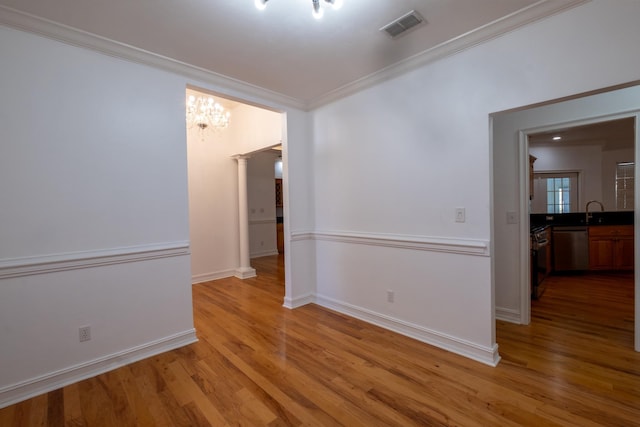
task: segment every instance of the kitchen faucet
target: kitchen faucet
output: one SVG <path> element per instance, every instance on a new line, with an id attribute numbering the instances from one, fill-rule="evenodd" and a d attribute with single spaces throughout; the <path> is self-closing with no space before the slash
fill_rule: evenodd
<path id="1" fill-rule="evenodd" d="M 586 213 L 586 224 L 588 224 L 590 219 L 592 219 L 592 215 L 589 211 L 589 207 L 592 203 L 596 203 L 600 205 L 601 211 L 605 212 L 604 211 L 604 205 L 600 201 L 594 200 L 590 200 L 592 201 L 587 202 L 585 209 Z"/>

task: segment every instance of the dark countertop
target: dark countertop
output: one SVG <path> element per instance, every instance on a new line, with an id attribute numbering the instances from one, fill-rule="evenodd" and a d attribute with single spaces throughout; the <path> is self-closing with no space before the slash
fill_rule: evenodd
<path id="1" fill-rule="evenodd" d="M 602 212 L 596 211 L 591 213 L 592 217 L 587 225 L 585 211 L 581 212 L 562 214 L 530 214 L 530 224 L 531 228 L 545 226 L 571 226 L 586 225 L 592 226 L 599 225 L 634 225 L 634 211 L 608 211 Z"/>

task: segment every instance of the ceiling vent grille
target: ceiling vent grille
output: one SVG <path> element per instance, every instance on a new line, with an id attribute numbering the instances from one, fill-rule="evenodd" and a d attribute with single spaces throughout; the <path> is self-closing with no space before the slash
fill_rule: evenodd
<path id="1" fill-rule="evenodd" d="M 413 10 L 390 23 L 380 29 L 380 31 L 383 31 L 392 38 L 396 38 L 404 34 L 411 29 L 414 29 L 421 25 L 425 23 L 424 18 L 416 11 Z"/>

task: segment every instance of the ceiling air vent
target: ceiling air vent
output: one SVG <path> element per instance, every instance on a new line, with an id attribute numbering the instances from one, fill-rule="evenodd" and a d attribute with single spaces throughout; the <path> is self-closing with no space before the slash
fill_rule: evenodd
<path id="1" fill-rule="evenodd" d="M 396 38 L 404 34 L 409 30 L 417 27 L 425 22 L 423 17 L 417 12 L 412 10 L 406 14 L 397 19 L 390 23 L 380 29 L 380 31 L 383 31 L 392 38 Z"/>

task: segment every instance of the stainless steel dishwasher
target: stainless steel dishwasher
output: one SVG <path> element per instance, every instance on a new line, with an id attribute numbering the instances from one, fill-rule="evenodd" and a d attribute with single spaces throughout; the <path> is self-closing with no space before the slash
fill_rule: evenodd
<path id="1" fill-rule="evenodd" d="M 579 271 L 588 269 L 589 259 L 588 231 L 586 226 L 554 226 L 552 232 L 554 259 L 554 271 Z"/>

